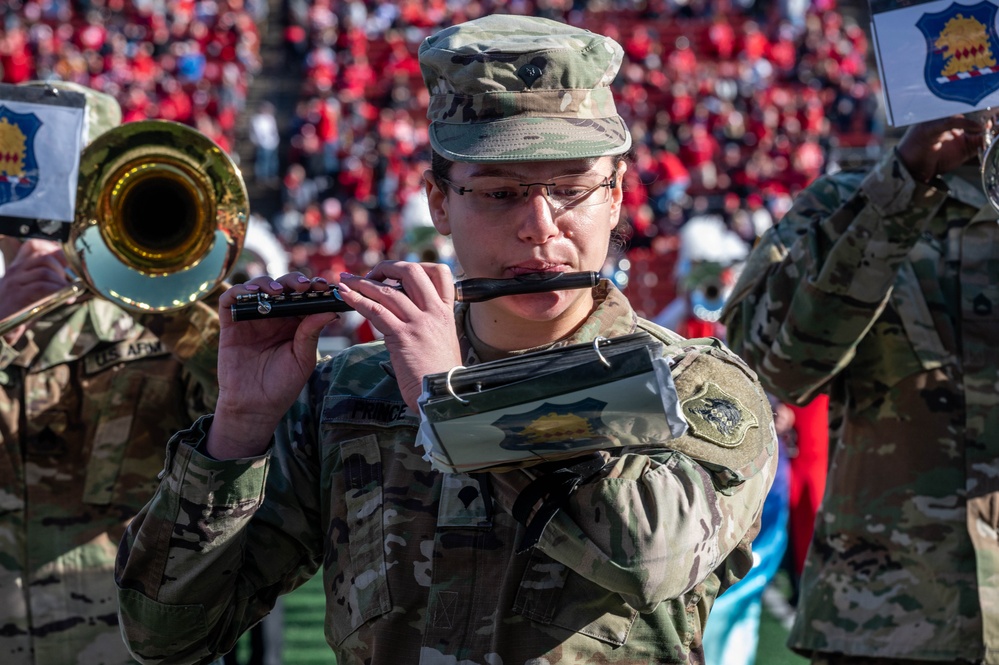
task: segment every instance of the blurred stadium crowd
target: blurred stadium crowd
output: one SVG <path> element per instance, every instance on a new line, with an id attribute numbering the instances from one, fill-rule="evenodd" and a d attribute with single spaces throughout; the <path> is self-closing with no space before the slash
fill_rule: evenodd
<path id="1" fill-rule="evenodd" d="M 619 110 L 632 126 L 636 156 L 626 184 L 627 249 L 605 269 L 645 315 L 653 316 L 675 296 L 674 266 L 681 229 L 693 216 L 715 214 L 748 245 L 786 211 L 794 194 L 821 173 L 878 151 L 884 134 L 876 80 L 869 68 L 867 37 L 856 19 L 832 0 L 314 0 L 6 0 L 0 4 L 0 79 L 7 83 L 53 78 L 77 82 L 116 95 L 127 120 L 161 117 L 194 126 L 229 152 L 254 156 L 241 164 L 249 185 L 273 191 L 276 212 L 267 219 L 291 268 L 335 281 L 342 270 L 362 274 L 381 258 L 415 256 L 448 260 L 447 247 L 432 237 L 421 196 L 421 175 L 429 163 L 425 93 L 415 54 L 421 39 L 441 27 L 489 13 L 504 12 L 545 16 L 608 34 L 622 43 L 627 56 L 616 84 Z M 285 71 L 301 82 L 289 122 L 280 128 L 271 103 L 247 109 L 247 93 L 261 69 L 261 33 L 265 26 L 282 29 Z"/>

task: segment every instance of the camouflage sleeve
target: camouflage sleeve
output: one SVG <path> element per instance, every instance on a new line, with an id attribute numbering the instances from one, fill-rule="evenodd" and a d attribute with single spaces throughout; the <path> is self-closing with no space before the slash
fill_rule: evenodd
<path id="1" fill-rule="evenodd" d="M 861 340 L 883 310 L 901 264 L 946 198 L 947 190 L 916 183 L 892 152 L 867 175 L 849 173 L 821 178 L 800 194 L 789 212 L 766 233 L 751 254 L 723 314 L 729 345 L 758 372 L 765 386 L 783 401 L 804 404 L 850 363 Z"/>
<path id="2" fill-rule="evenodd" d="M 749 545 L 759 528 L 759 517 L 777 467 L 776 440 L 769 401 L 750 370 L 727 351 L 696 353 L 676 379 L 685 414 L 692 425 L 686 435 L 660 448 L 629 449 L 624 454 L 605 452 L 607 462 L 596 480 L 583 484 L 545 529 L 536 547 L 587 579 L 621 596 L 630 606 L 641 612 L 651 612 L 663 601 L 679 597 L 717 571 L 730 583 L 746 574 L 752 566 Z M 726 398 L 741 411 L 732 421 L 741 423 L 724 434 L 694 412 L 706 393 Z M 521 488 L 534 477 L 530 468 L 494 475 L 499 503 L 508 511 Z"/>
<path id="3" fill-rule="evenodd" d="M 232 649 L 241 634 L 269 613 L 278 597 L 305 582 L 318 570 L 322 549 L 321 537 L 315 527 L 318 499 L 318 478 L 302 476 L 309 464 L 297 465 L 293 455 L 269 455 L 243 460 L 216 461 L 200 453 L 197 446 L 204 440 L 211 418 L 207 417 L 171 439 L 161 483 L 152 500 L 130 524 L 121 542 L 115 568 L 122 632 L 131 652 L 143 663 L 207 663 Z M 277 502 L 274 510 L 264 503 L 264 486 L 269 477 L 268 496 Z"/>

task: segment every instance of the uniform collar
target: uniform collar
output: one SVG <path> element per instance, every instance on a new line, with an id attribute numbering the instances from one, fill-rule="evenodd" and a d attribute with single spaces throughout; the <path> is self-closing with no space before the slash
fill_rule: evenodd
<path id="1" fill-rule="evenodd" d="M 131 333 L 134 327 L 134 321 L 128 313 L 108 301 L 98 298 L 90 298 L 81 303 L 63 306 L 33 322 L 18 345 L 21 355 L 14 363 L 38 371 L 61 364 L 75 361 L 84 356 L 101 343 L 122 341 Z"/>
<path id="2" fill-rule="evenodd" d="M 468 303 L 462 303 L 457 306 L 456 313 L 457 330 L 465 365 L 467 366 L 488 360 L 548 348 L 553 348 L 591 341 L 597 336 L 612 337 L 633 333 L 637 328 L 637 316 L 626 297 L 609 280 L 603 279 L 593 288 L 594 308 L 583 323 L 569 336 L 552 344 L 537 348 L 505 353 L 487 346 L 476 337 L 468 324 Z"/>
<path id="3" fill-rule="evenodd" d="M 968 180 L 975 177 L 976 171 L 963 174 L 959 171 L 942 176 L 948 187 L 949 196 L 957 201 L 978 209 L 971 222 L 999 220 L 999 213 L 992 207 L 983 191 L 979 180 Z"/>

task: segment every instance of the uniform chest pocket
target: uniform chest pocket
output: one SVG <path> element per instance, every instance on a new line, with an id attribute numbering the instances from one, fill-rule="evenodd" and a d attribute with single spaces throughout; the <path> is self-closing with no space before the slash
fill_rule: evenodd
<path id="1" fill-rule="evenodd" d="M 324 468 L 332 468 L 338 478 L 330 478 L 331 488 L 342 488 L 342 495 L 335 490 L 330 492 L 330 546 L 337 561 L 333 577 L 325 582 L 331 592 L 327 614 L 332 617 L 332 625 L 328 627 L 336 644 L 340 644 L 366 621 L 390 611 L 391 601 L 386 576 L 384 525 L 383 467 L 377 438 L 372 434 L 338 444 L 327 446 L 324 457 L 339 457 L 330 464 L 324 459 Z"/>
<path id="2" fill-rule="evenodd" d="M 859 368 L 856 372 L 846 371 L 854 408 L 859 412 L 882 402 L 886 392 L 908 377 L 956 363 L 953 353 L 946 340 L 952 339 L 946 321 L 934 315 L 920 287 L 920 278 L 910 263 L 904 263 L 901 267 L 888 305 L 858 346 L 851 367 Z M 941 328 L 947 335 L 941 337 Z"/>
<path id="3" fill-rule="evenodd" d="M 125 372 L 108 369 L 95 376 L 84 380 L 83 413 L 96 414 L 92 425 L 93 431 L 89 438 L 92 448 L 87 461 L 83 501 L 88 504 L 105 505 L 111 503 L 120 474 L 135 416 L 134 406 L 141 394 L 145 378 L 136 372 Z"/>
<path id="4" fill-rule="evenodd" d="M 180 378 L 157 362 L 130 364 L 108 369 L 84 380 L 83 413 L 94 419 L 87 425 L 91 451 L 86 461 L 83 501 L 88 504 L 102 506 L 113 505 L 137 512 L 153 494 L 158 483 L 157 474 L 162 469 L 166 443 L 170 435 L 182 426 L 186 417 L 178 394 L 182 392 Z"/>

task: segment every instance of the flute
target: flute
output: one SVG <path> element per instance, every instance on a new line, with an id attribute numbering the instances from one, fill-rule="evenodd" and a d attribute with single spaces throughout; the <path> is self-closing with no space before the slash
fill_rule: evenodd
<path id="1" fill-rule="evenodd" d="M 474 278 L 455 282 L 455 298 L 457 302 L 479 302 L 505 296 L 574 289 L 591 288 L 599 282 L 599 272 L 588 271 L 568 273 L 533 273 L 509 279 Z M 343 301 L 336 286 L 327 291 L 287 294 L 274 296 L 262 293 L 239 295 L 230 309 L 233 321 L 257 320 L 267 318 L 302 316 L 318 313 L 348 311 L 354 309 Z M 402 291 L 401 285 L 395 285 L 396 290 Z"/>

